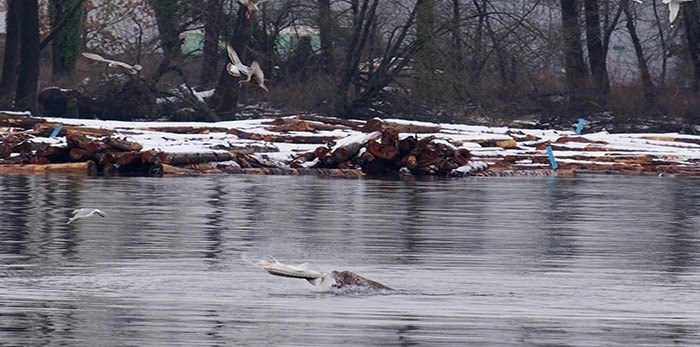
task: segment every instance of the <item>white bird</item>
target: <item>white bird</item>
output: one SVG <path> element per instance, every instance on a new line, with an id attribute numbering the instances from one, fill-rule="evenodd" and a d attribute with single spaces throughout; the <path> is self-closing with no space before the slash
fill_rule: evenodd
<path id="1" fill-rule="evenodd" d="M 264 84 L 265 79 L 264 77 L 264 73 L 260 65 L 257 61 L 253 61 L 249 67 L 243 64 L 234 48 L 229 44 L 227 44 L 227 51 L 230 62 L 226 66 L 226 70 L 231 76 L 238 77 L 245 75 L 247 79 L 240 81 L 239 84 L 253 84 L 269 93 L 269 89 Z"/>
<path id="2" fill-rule="evenodd" d="M 669 17 L 670 23 L 673 23 L 679 12 L 681 4 L 679 3 L 683 2 L 694 1 L 692 0 L 664 0 L 661 2 L 668 5 L 669 9 Z"/>
<path id="3" fill-rule="evenodd" d="M 70 218 L 66 224 L 69 224 L 74 221 L 78 219 L 86 218 L 94 216 L 96 214 L 102 217 L 106 217 L 107 215 L 106 213 L 98 209 L 88 208 L 80 208 L 72 211 L 73 217 Z"/>
<path id="4" fill-rule="evenodd" d="M 226 47 L 230 63 L 227 63 L 226 68 L 227 72 L 232 76 L 239 77 L 243 74 L 248 76 L 250 68 L 242 63 L 237 53 L 231 45 L 231 44 L 227 43 Z"/>
<path id="5" fill-rule="evenodd" d="M 263 71 L 260 65 L 257 61 L 253 61 L 248 69 L 250 70 L 247 76 L 247 79 L 239 82 L 241 84 L 246 83 L 253 84 L 269 93 L 269 89 L 263 84 L 265 80 Z"/>
<path id="6" fill-rule="evenodd" d="M 260 11 L 258 5 L 269 0 L 239 0 L 239 3 L 246 7 L 247 9 L 246 14 L 246 18 L 250 18 L 251 14 L 256 11 Z"/>
<path id="7" fill-rule="evenodd" d="M 133 74 L 137 74 L 142 68 L 142 66 L 138 64 L 131 65 L 123 62 L 104 58 L 100 55 L 92 53 L 83 52 L 82 55 L 87 58 L 93 60 L 105 63 L 107 63 L 109 67 L 119 67 L 125 69 L 128 73 Z"/>

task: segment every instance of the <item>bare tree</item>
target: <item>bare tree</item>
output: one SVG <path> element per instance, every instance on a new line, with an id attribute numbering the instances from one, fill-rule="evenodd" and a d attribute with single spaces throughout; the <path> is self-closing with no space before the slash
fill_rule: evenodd
<path id="1" fill-rule="evenodd" d="M 159 33 L 160 42 L 163 53 L 163 58 L 156 71 L 153 76 L 153 80 L 156 81 L 163 75 L 172 69 L 179 70 L 178 64 L 181 60 L 181 45 L 180 34 L 185 30 L 192 19 L 188 15 L 185 6 L 190 6 L 190 3 L 182 3 L 181 1 L 169 0 L 147 0 L 154 11 Z"/>
<path id="2" fill-rule="evenodd" d="M 332 56 L 333 44 L 332 38 L 333 36 L 333 25 L 331 8 L 331 4 L 330 0 L 318 0 L 318 22 L 321 51 L 322 62 L 324 70 L 328 73 L 333 72 L 333 60 Z"/>
<path id="3" fill-rule="evenodd" d="M 636 29 L 635 18 L 629 6 L 629 0 L 621 0 L 621 5 L 626 17 L 626 27 L 628 31 L 635 50 L 635 53 L 640 71 L 640 75 L 644 92 L 645 98 L 650 103 L 654 98 L 654 89 L 652 80 L 642 45 Z"/>
<path id="4" fill-rule="evenodd" d="M 586 36 L 586 43 L 591 74 L 593 85 L 593 94 L 606 96 L 609 92 L 609 83 L 606 62 L 606 51 L 604 47 L 603 37 L 601 27 L 600 11 L 599 7 L 598 0 L 584 0 Z"/>
<path id="5" fill-rule="evenodd" d="M 207 0 L 204 12 L 204 33 L 203 56 L 200 75 L 200 85 L 207 88 L 211 87 L 216 81 L 217 73 L 219 72 L 217 63 L 219 59 L 219 38 L 221 34 L 221 30 L 223 9 L 223 0 Z"/>
<path id="6" fill-rule="evenodd" d="M 2 77 L 0 81 L 0 108 L 7 109 L 12 109 L 17 80 L 17 69 L 19 61 L 20 27 L 20 21 L 19 2 L 22 0 L 8 0 L 8 9 L 6 15 L 6 37 L 2 73 Z"/>
<path id="7" fill-rule="evenodd" d="M 37 110 L 37 86 L 39 77 L 40 61 L 40 44 L 39 27 L 38 4 L 38 0 L 21 0 L 19 6 L 19 16 L 22 24 L 20 28 L 20 51 L 19 58 L 21 62 L 19 68 L 15 98 L 15 109 L 30 111 L 35 114 Z"/>
<path id="8" fill-rule="evenodd" d="M 687 41 L 689 53 L 693 67 L 693 89 L 695 93 L 700 92 L 700 5 L 697 0 L 696 1 L 688 2 L 683 5 L 683 14 L 685 30 L 685 34 Z"/>
<path id="9" fill-rule="evenodd" d="M 560 0 L 561 7 L 563 50 L 567 84 L 570 91 L 576 93 L 586 86 L 587 82 L 586 76 L 587 74 L 583 56 L 583 51 L 581 45 L 581 31 L 579 23 L 579 17 L 578 4 L 577 0 Z"/>
<path id="10" fill-rule="evenodd" d="M 229 120 L 234 118 L 236 113 L 239 96 L 241 89 L 237 80 L 233 78 L 229 75 L 224 67 L 220 73 L 214 95 L 210 101 L 210 103 L 214 109 L 216 114 L 220 119 Z M 248 15 L 246 7 L 241 5 L 238 10 L 233 35 L 230 40 L 230 44 L 235 48 L 241 60 L 245 61 L 248 55 L 250 38 L 252 34 L 253 15 Z"/>

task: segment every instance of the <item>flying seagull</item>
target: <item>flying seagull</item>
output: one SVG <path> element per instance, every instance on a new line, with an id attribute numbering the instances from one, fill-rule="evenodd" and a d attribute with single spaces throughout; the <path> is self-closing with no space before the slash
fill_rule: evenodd
<path id="1" fill-rule="evenodd" d="M 247 9 L 246 14 L 246 18 L 250 18 L 251 14 L 256 11 L 260 11 L 258 5 L 269 0 L 239 0 L 239 3 L 246 7 Z"/>
<path id="2" fill-rule="evenodd" d="M 229 42 L 226 46 L 228 55 L 230 62 L 226 66 L 227 71 L 230 75 L 236 77 L 240 77 L 242 73 L 247 76 L 249 74 L 250 68 L 242 63 L 237 53 Z"/>
<path id="3" fill-rule="evenodd" d="M 391 290 L 393 289 L 381 283 L 368 279 L 350 271 L 343 271 L 321 272 L 309 269 L 308 263 L 296 265 L 288 265 L 280 262 L 273 258 L 272 262 L 264 260 L 258 261 L 259 266 L 272 275 L 285 277 L 305 279 L 313 285 L 324 289 L 337 288 L 342 288 L 346 286 L 355 286 L 378 290 Z"/>
<path id="4" fill-rule="evenodd" d="M 73 216 L 70 218 L 66 224 L 69 224 L 74 221 L 79 219 L 91 217 L 96 214 L 102 217 L 106 217 L 107 215 L 106 213 L 98 209 L 88 208 L 80 208 L 72 211 Z"/>
<path id="5" fill-rule="evenodd" d="M 684 2 L 693 1 L 691 0 L 663 0 L 663 3 L 668 5 L 669 9 L 669 17 L 670 23 L 673 23 L 679 12 L 681 4 L 679 3 Z"/>
<path id="6" fill-rule="evenodd" d="M 692 0 L 662 0 L 663 3 L 668 5 L 669 9 L 669 23 L 673 23 L 677 16 L 679 12 L 681 4 L 681 2 L 685 2 L 694 1 Z M 634 0 L 637 2 L 642 4 L 642 0 Z"/>
<path id="7" fill-rule="evenodd" d="M 110 67 L 117 67 L 125 69 L 128 73 L 133 74 L 137 74 L 142 68 L 142 66 L 138 64 L 131 65 L 123 62 L 104 58 L 100 55 L 92 53 L 84 52 L 83 51 L 82 55 L 87 58 L 93 60 L 105 63 Z"/>
<path id="8" fill-rule="evenodd" d="M 245 83 L 253 84 L 269 93 L 269 89 L 263 84 L 265 80 L 263 71 L 260 65 L 257 61 L 253 61 L 249 68 L 250 70 L 247 76 L 247 79 L 239 82 L 240 84 Z"/>
<path id="9" fill-rule="evenodd" d="M 265 79 L 262 69 L 257 61 L 253 61 L 249 67 L 243 64 L 234 48 L 229 44 L 226 45 L 227 51 L 230 62 L 226 64 L 226 69 L 229 74 L 234 77 L 241 77 L 241 75 L 245 75 L 247 79 L 240 81 L 239 84 L 253 84 L 269 93 L 269 89 L 264 84 Z"/>

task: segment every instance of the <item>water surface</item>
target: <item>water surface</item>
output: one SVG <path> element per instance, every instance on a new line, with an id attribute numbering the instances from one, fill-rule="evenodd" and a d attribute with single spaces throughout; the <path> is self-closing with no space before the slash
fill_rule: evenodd
<path id="1" fill-rule="evenodd" d="M 0 191 L 0 344 L 40 346 L 44 345 L 293 346 L 372 345 L 392 346 L 463 345 L 486 346 L 585 346 L 700 345 L 700 192 L 697 180 L 650 177 L 586 176 L 575 178 L 479 178 L 444 180 L 329 179 L 316 177 L 242 176 L 86 179 L 34 176 L 1 176 Z M 288 263 L 310 262 L 314 270 L 350 270 L 395 288 L 397 292 L 316 292 L 307 281 L 270 276 L 253 264 L 271 256 Z M 81 207 L 98 207 L 110 215 L 66 224 L 71 210 Z"/>

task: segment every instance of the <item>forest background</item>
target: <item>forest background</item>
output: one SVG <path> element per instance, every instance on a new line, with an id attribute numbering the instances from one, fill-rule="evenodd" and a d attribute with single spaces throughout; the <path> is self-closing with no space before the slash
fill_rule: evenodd
<path id="1" fill-rule="evenodd" d="M 253 13 L 236 0 L 114 0 L 4 0 L 2 10 L 6 18 L 0 98 L 0 109 L 26 111 L 39 115 L 91 117 L 106 119 L 161 119 L 215 121 L 248 117 L 251 106 L 263 113 L 273 109 L 283 113 L 315 112 L 349 118 L 388 116 L 432 121 L 501 124 L 517 119 L 566 126 L 580 117 L 626 128 L 662 128 L 694 131 L 700 120 L 700 0 L 681 2 L 680 15 L 670 24 L 667 5 L 658 0 L 521 0 L 271 0 L 260 3 Z M 270 93 L 242 84 L 225 72 L 227 42 L 233 45 L 244 63 L 260 61 Z M 80 52 L 90 52 L 144 67 L 136 76 L 83 58 Z"/>

